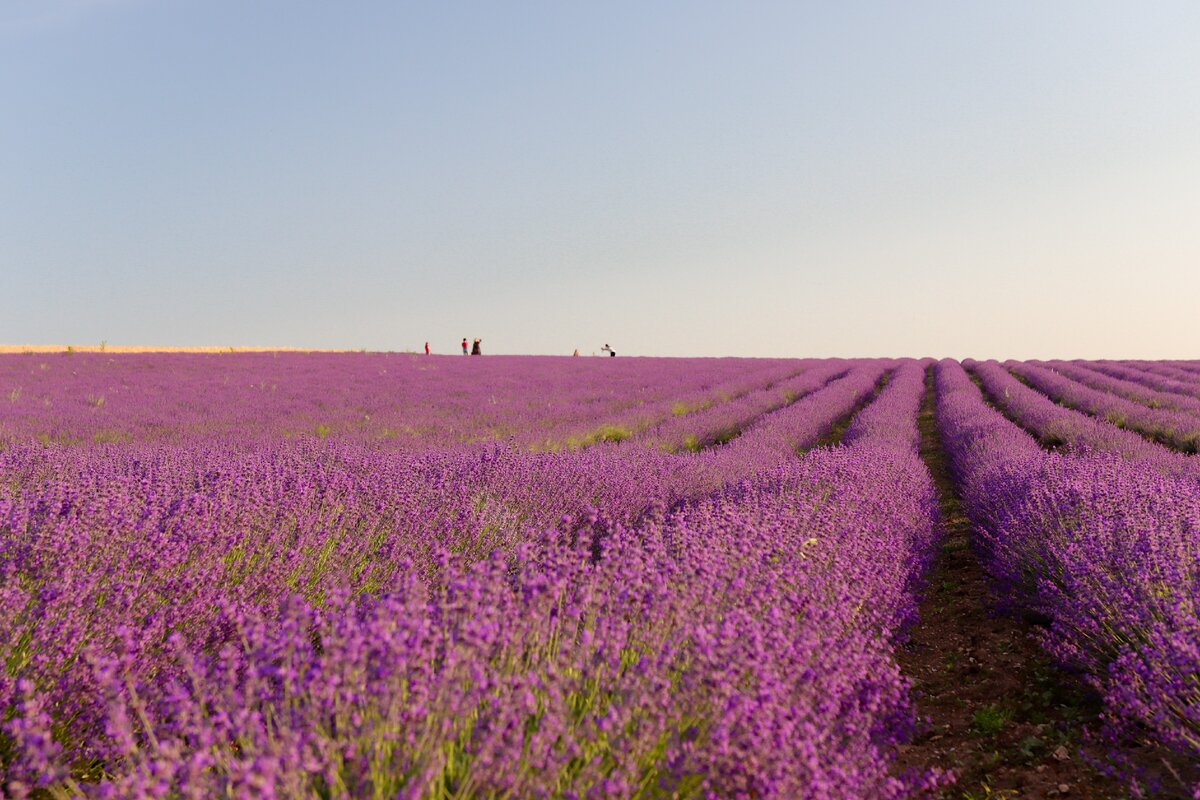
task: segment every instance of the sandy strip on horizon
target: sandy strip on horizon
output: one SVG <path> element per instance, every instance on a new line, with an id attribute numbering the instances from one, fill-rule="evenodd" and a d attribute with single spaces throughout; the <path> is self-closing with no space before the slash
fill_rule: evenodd
<path id="1" fill-rule="evenodd" d="M 351 352 L 353 351 L 286 347 L 218 346 L 191 347 L 179 346 L 68 345 L 8 345 L 0 344 L 0 354 L 43 353 L 85 352 L 124 353 L 236 353 L 259 352 Z"/>

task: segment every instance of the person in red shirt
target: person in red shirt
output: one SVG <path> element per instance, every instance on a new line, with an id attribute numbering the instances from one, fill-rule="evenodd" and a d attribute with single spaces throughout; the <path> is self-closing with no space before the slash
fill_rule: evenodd
<path id="1" fill-rule="evenodd" d="M 468 341 L 466 337 L 464 337 L 461 344 L 462 348 L 462 355 L 468 355 Z"/>
<path id="2" fill-rule="evenodd" d="M 430 346 L 428 341 L 426 341 L 424 346 L 425 354 L 428 355 L 430 354 Z"/>

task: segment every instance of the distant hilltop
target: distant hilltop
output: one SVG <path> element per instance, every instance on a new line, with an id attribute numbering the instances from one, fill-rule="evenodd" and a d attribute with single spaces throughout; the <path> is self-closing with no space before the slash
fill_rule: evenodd
<path id="1" fill-rule="evenodd" d="M 8 345 L 0 344 L 0 354 L 11 353 L 95 352 L 116 353 L 234 353 L 261 352 L 347 352 L 349 351 L 309 348 L 244 346 L 159 346 L 149 345 L 145 346 L 109 345 Z"/>

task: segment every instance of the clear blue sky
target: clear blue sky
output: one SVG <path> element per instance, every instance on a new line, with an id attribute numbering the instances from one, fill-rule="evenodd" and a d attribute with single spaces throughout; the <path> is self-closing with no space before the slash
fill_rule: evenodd
<path id="1" fill-rule="evenodd" d="M 927 355 L 1026 357 L 1200 357 L 1200 4 L 1192 2 L 559 3 L 226 2 L 222 0 L 0 0 L 0 343 L 281 345 L 305 347 L 454 350 L 462 336 L 481 336 L 492 353 L 589 353 L 608 341 L 623 355 Z"/>

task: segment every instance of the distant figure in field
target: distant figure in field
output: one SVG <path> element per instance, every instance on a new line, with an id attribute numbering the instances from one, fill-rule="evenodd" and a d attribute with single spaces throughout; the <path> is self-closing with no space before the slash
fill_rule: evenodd
<path id="1" fill-rule="evenodd" d="M 481 338 L 475 338 L 470 352 L 471 355 L 482 355 L 481 346 Z"/>
<path id="2" fill-rule="evenodd" d="M 431 353 L 430 346 L 429 342 L 427 340 L 424 345 L 424 350 L 426 355 L 429 355 Z"/>
<path id="3" fill-rule="evenodd" d="M 573 357 L 577 357 L 581 354 L 580 353 L 577 347 L 573 353 Z"/>
<path id="4" fill-rule="evenodd" d="M 611 348 L 609 344 L 605 343 L 603 347 L 601 348 L 601 352 L 607 352 L 611 358 L 616 356 L 616 352 Z"/>
<path id="5" fill-rule="evenodd" d="M 464 337 L 461 344 L 462 350 L 462 355 L 468 355 L 468 341 L 466 337 Z"/>

